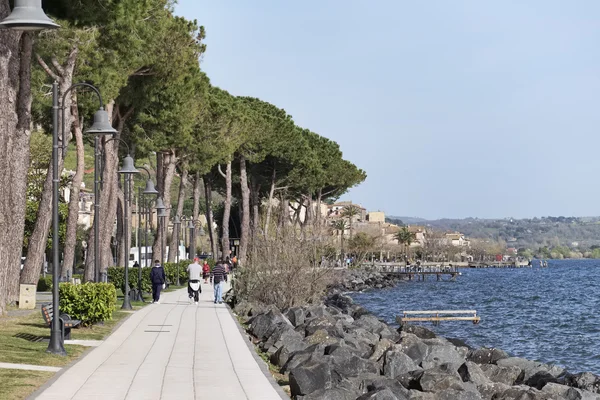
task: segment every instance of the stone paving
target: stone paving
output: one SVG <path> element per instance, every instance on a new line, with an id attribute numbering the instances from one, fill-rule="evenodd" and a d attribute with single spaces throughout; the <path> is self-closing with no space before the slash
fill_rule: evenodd
<path id="1" fill-rule="evenodd" d="M 214 304 L 212 300 L 212 286 L 202 283 L 203 292 L 198 305 L 189 302 L 186 289 L 162 294 L 160 304 L 151 304 L 136 312 L 123 323 L 109 338 L 31 397 L 42 400 L 91 399 L 125 399 L 130 400 L 177 399 L 270 400 L 289 399 L 277 385 L 248 343 L 225 304 Z"/>

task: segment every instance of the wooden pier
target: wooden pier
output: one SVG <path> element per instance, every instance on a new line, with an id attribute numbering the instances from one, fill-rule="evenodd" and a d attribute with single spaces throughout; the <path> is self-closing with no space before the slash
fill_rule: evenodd
<path id="1" fill-rule="evenodd" d="M 405 277 L 409 280 L 425 281 L 430 276 L 435 276 L 438 281 L 443 280 L 444 277 L 448 277 L 451 280 L 455 280 L 457 276 L 461 275 L 457 267 L 452 266 L 434 265 L 387 265 L 379 264 L 381 265 L 374 264 L 376 265 L 368 265 L 367 268 L 370 268 L 381 273 L 392 275 Z"/>
<path id="2" fill-rule="evenodd" d="M 474 325 L 480 323 L 480 318 L 477 314 L 476 310 L 423 310 L 419 311 L 403 311 L 403 316 L 396 317 L 397 322 L 402 325 L 402 324 L 410 322 L 432 322 L 436 324 L 440 323 L 442 321 L 472 321 Z M 426 316 L 412 317 L 411 315 L 428 315 Z M 462 315 L 463 316 L 457 316 L 455 315 Z"/>
<path id="3" fill-rule="evenodd" d="M 387 262 L 383 263 L 377 262 L 364 262 L 361 267 L 369 268 L 373 268 L 376 270 L 384 270 L 389 267 L 398 268 L 412 268 L 417 267 L 426 268 L 435 267 L 444 269 L 445 268 L 450 268 L 454 269 L 463 268 L 530 268 L 533 266 L 527 261 L 480 261 L 458 262 L 449 262 L 422 262 L 419 264 L 407 264 L 404 262 Z"/>

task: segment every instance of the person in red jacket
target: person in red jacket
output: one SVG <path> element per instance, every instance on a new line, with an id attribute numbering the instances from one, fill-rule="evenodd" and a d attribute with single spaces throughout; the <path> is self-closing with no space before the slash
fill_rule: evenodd
<path id="1" fill-rule="evenodd" d="M 208 279 L 210 276 L 210 267 L 206 260 L 205 259 L 202 270 L 203 272 L 204 283 L 208 283 Z"/>

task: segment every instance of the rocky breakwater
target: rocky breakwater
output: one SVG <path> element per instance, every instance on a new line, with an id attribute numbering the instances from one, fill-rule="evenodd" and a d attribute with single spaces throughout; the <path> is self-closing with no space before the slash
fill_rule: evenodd
<path id="1" fill-rule="evenodd" d="M 474 349 L 459 340 L 441 338 L 423 327 L 407 326 L 397 330 L 382 322 L 342 294 L 335 294 L 328 297 L 322 305 L 292 308 L 282 311 L 274 307 L 257 311 L 242 302 L 235 310 L 246 319 L 248 330 L 261 350 L 269 356 L 272 363 L 288 376 L 292 397 L 297 400 L 397 400 L 412 399 L 435 400 L 469 400 L 484 399 L 509 400 L 600 399 L 600 377 L 588 373 L 571 374 L 558 367 L 510 356 L 501 350 L 484 348 Z"/>
<path id="2" fill-rule="evenodd" d="M 389 274 L 375 271 L 371 271 L 368 269 L 361 268 L 359 269 L 348 269 L 336 270 L 336 273 L 331 277 L 332 282 L 329 286 L 331 292 L 356 292 L 371 289 L 379 289 L 393 287 L 395 284 L 403 279 L 398 275 Z"/>

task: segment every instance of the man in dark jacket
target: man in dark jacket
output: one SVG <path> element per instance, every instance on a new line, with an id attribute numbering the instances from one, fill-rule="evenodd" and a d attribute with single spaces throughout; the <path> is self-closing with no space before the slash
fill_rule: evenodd
<path id="1" fill-rule="evenodd" d="M 214 303 L 217 304 L 217 303 L 222 304 L 222 285 L 226 278 L 227 273 L 223 261 L 219 260 L 213 268 L 212 271 L 212 277 L 214 288 Z"/>
<path id="2" fill-rule="evenodd" d="M 164 269 L 160 264 L 159 260 L 155 260 L 155 264 L 150 273 L 150 278 L 152 285 L 153 303 L 160 304 L 160 295 L 161 291 L 164 287 L 166 281 L 166 277 Z"/>

